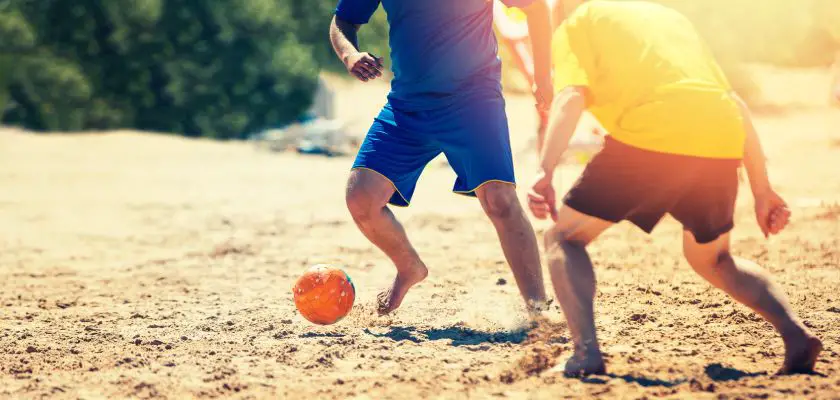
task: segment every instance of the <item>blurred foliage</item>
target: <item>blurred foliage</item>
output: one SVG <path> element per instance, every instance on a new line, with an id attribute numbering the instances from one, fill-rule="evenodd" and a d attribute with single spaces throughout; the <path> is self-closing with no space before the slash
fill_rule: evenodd
<path id="1" fill-rule="evenodd" d="M 310 105 L 320 68 L 336 71 L 344 69 L 333 53 L 326 35 L 336 0 L 0 0 L 0 111 L 3 123 L 20 125 L 37 130 L 79 130 L 128 128 L 222 138 L 241 138 L 259 129 L 285 124 L 301 115 Z M 840 37 L 840 0 L 657 0 L 682 11 L 692 19 L 716 51 L 734 86 L 749 99 L 758 90 L 739 66 L 745 62 L 761 62 L 787 66 L 813 66 L 829 64 Z M 361 49 L 388 58 L 388 22 L 381 7 L 359 34 Z M 515 73 L 505 61 L 506 82 Z M 501 48 L 501 57 L 507 61 L 511 55 Z"/>
<path id="2" fill-rule="evenodd" d="M 0 106 L 3 111 L 3 123 L 20 125 L 37 130 L 71 130 L 129 128 L 222 138 L 241 138 L 256 130 L 289 122 L 303 113 L 311 103 L 324 46 L 331 9 L 314 10 L 292 0 L 76 0 L 6 0 L 0 3 Z"/>

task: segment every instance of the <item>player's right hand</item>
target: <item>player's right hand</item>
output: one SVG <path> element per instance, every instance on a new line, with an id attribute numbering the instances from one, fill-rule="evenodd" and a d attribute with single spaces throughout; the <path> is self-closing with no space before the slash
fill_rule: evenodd
<path id="1" fill-rule="evenodd" d="M 528 194 L 528 205 L 533 215 L 537 218 L 542 220 L 550 216 L 553 221 L 557 221 L 556 194 L 553 184 L 553 178 L 552 174 L 541 171 L 537 176 Z"/>
<path id="2" fill-rule="evenodd" d="M 351 75 L 364 82 L 375 79 L 382 76 L 383 62 L 383 58 L 375 56 L 366 52 L 358 52 L 347 57 L 344 61 L 345 66 L 348 72 Z"/>
<path id="3" fill-rule="evenodd" d="M 755 210 L 757 221 L 761 230 L 765 237 L 780 233 L 788 224 L 791 213 L 785 201 L 774 190 L 769 190 L 764 193 L 755 195 Z"/>

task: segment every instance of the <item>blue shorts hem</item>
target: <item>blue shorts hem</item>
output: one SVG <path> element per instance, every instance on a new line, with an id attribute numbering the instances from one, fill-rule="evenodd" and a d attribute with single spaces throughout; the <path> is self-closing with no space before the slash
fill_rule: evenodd
<path id="1" fill-rule="evenodd" d="M 513 186 L 515 190 L 517 186 L 514 180 L 496 179 L 488 179 L 476 186 L 472 189 L 468 190 L 453 190 L 453 193 L 469 197 L 477 197 L 476 193 L 480 188 L 489 183 L 493 183 L 494 182 L 506 184 Z"/>
<path id="2" fill-rule="evenodd" d="M 389 199 L 388 204 L 399 207 L 408 207 L 410 204 L 410 200 L 403 195 L 398 187 L 393 180 L 389 178 L 381 172 L 369 167 L 354 165 L 350 170 L 365 170 L 373 172 L 377 174 L 385 179 L 391 184 L 395 191 L 391 198 Z"/>

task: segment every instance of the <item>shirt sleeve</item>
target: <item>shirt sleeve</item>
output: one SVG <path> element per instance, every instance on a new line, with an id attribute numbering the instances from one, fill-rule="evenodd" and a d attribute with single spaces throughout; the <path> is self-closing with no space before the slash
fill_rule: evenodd
<path id="1" fill-rule="evenodd" d="M 589 39 L 583 30 L 579 19 L 569 19 L 559 26 L 554 35 L 552 42 L 552 46 L 554 73 L 553 77 L 555 89 L 558 92 L 570 87 L 578 87 L 590 89 L 591 77 L 594 67 L 594 56 L 590 44 Z"/>
<path id="2" fill-rule="evenodd" d="M 378 7 L 380 3 L 380 0 L 339 0 L 335 12 L 336 17 L 350 23 L 359 25 L 367 23 Z"/>
<path id="3" fill-rule="evenodd" d="M 501 2 L 505 5 L 509 7 L 513 7 L 522 8 L 527 7 L 532 4 L 535 0 L 501 0 Z"/>

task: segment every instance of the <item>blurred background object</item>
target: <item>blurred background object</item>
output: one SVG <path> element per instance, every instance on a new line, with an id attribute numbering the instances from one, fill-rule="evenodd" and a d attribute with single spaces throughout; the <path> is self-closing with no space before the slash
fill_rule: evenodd
<path id="1" fill-rule="evenodd" d="M 285 126 L 264 130 L 253 135 L 249 139 L 256 142 L 258 147 L 278 152 L 290 150 L 295 150 L 299 153 L 304 154 L 335 156 L 344 155 L 354 151 L 360 142 L 360 135 L 347 135 L 348 125 L 338 120 L 336 114 L 335 94 L 329 83 L 323 76 L 319 76 L 317 88 L 313 97 L 312 104 L 308 111 L 295 121 Z"/>

